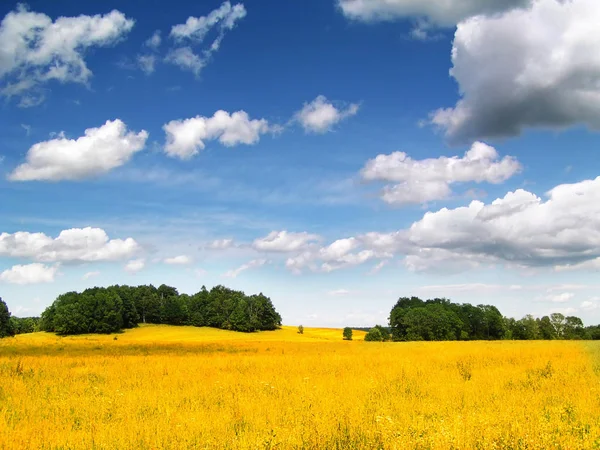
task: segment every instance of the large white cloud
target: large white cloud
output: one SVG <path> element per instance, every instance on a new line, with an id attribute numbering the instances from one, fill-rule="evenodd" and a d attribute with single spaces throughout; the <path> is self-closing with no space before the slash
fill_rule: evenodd
<path id="1" fill-rule="evenodd" d="M 111 261 L 129 258 L 141 249 L 139 244 L 133 238 L 119 239 L 110 239 L 103 229 L 89 227 L 81 229 L 76 228 L 62 231 L 55 239 L 43 233 L 17 232 L 12 234 L 6 233 L 0 234 L 0 257 L 8 257 L 28 259 L 41 262 L 72 262 Z"/>
<path id="2" fill-rule="evenodd" d="M 600 130 L 600 54 L 597 50 L 600 45 L 600 3 L 596 0 L 536 0 L 530 8 L 514 10 L 498 16 L 477 16 L 458 24 L 452 51 L 453 66 L 451 73 L 458 83 L 462 97 L 454 107 L 435 111 L 431 115 L 432 123 L 442 128 L 450 140 L 458 142 L 490 137 L 516 136 L 528 127 L 558 129 L 582 124 L 594 130 Z"/>
<path id="3" fill-rule="evenodd" d="M 123 165 L 130 160 L 133 154 L 143 149 L 149 134 L 144 130 L 138 133 L 128 131 L 126 126 L 120 119 L 108 121 L 102 126 L 85 130 L 85 135 L 76 139 L 68 139 L 62 135 L 57 138 L 35 144 L 29 150 L 26 157 L 26 162 L 17 167 L 9 176 L 9 180 L 16 181 L 46 180 L 50 181 L 69 180 L 78 180 L 104 174 L 115 168 Z"/>
<path id="4" fill-rule="evenodd" d="M 33 263 L 26 265 L 16 265 L 9 269 L 0 272 L 0 282 L 12 284 L 25 285 L 29 284 L 50 283 L 54 281 L 59 265 L 49 266 L 39 263 Z"/>
<path id="5" fill-rule="evenodd" d="M 255 250 L 269 252 L 280 252 L 284 253 L 289 252 L 295 252 L 303 249 L 320 239 L 320 236 L 304 232 L 297 233 L 295 232 L 290 232 L 283 230 L 285 231 L 273 231 L 266 236 L 255 240 L 252 245 Z"/>
<path id="6" fill-rule="evenodd" d="M 86 84 L 92 75 L 84 60 L 84 53 L 88 48 L 115 44 L 131 30 L 134 24 L 134 20 L 126 18 L 124 14 L 116 10 L 104 15 L 68 17 L 60 17 L 53 21 L 48 15 L 29 11 L 20 4 L 16 10 L 8 13 L 0 24 L 0 80 L 5 80 L 5 85 L 0 90 L 0 94 L 8 97 L 22 96 L 20 105 L 25 107 L 39 104 L 43 99 L 43 92 L 39 90 L 39 86 L 51 80 L 56 80 L 62 83 L 73 82 Z"/>
<path id="7" fill-rule="evenodd" d="M 141 258 L 139 259 L 135 259 L 130 261 L 124 266 L 124 270 L 130 274 L 134 274 L 144 269 L 146 264 L 145 259 Z"/>
<path id="8" fill-rule="evenodd" d="M 250 119 L 246 111 L 238 111 L 231 114 L 220 109 L 211 117 L 198 116 L 183 120 L 173 120 L 163 126 L 166 136 L 165 152 L 169 156 L 184 159 L 189 159 L 205 148 L 205 141 L 218 139 L 220 143 L 228 147 L 243 144 L 251 145 L 258 142 L 261 135 L 269 132 L 270 128 L 267 119 Z"/>
<path id="9" fill-rule="evenodd" d="M 190 16 L 185 23 L 173 26 L 169 35 L 179 46 L 171 49 L 167 55 L 164 61 L 177 65 L 182 69 L 192 71 L 197 77 L 207 64 L 215 52 L 219 50 L 226 33 L 234 28 L 237 22 L 246 16 L 246 9 L 242 3 L 233 5 L 227 0 L 222 5 L 205 16 L 196 17 Z M 211 30 L 216 30 L 216 36 L 209 45 L 201 49 L 199 53 L 195 52 L 192 46 L 197 46 L 202 44 Z"/>
<path id="10" fill-rule="evenodd" d="M 302 125 L 306 132 L 320 133 L 324 133 L 331 130 L 333 126 L 343 120 L 356 114 L 359 108 L 359 104 L 351 104 L 345 107 L 338 108 L 331 103 L 325 96 L 320 95 L 310 103 L 304 104 L 303 108 L 295 114 L 295 119 Z"/>
<path id="11" fill-rule="evenodd" d="M 382 181 L 396 184 L 386 186 L 382 193 L 382 199 L 388 203 L 400 205 L 424 203 L 449 197 L 452 192 L 450 185 L 456 183 L 474 182 L 478 183 L 485 182 L 498 184 L 506 180 L 521 170 L 521 166 L 515 158 L 507 156 L 501 159 L 494 148 L 477 141 L 465 154 L 462 158 L 456 156 L 414 160 L 405 153 L 397 152 L 387 155 L 382 154 L 367 162 L 361 173 L 363 179 L 367 181 Z"/>
<path id="12" fill-rule="evenodd" d="M 490 15 L 528 5 L 534 0 L 336 0 L 345 16 L 351 19 L 365 21 L 383 21 L 409 17 L 424 18 L 438 25 L 451 26 L 469 17 L 482 14 Z"/>
<path id="13" fill-rule="evenodd" d="M 516 268 L 528 267 L 600 270 L 600 177 L 576 183 L 560 185 L 547 192 L 545 200 L 530 192 L 520 189 L 488 204 L 478 201 L 471 202 L 468 206 L 427 213 L 410 227 L 390 233 L 373 232 L 339 240 L 319 249 L 302 252 L 287 259 L 286 265 L 292 271 L 299 272 L 303 270 L 328 271 L 360 264 L 372 260 L 385 260 L 393 256 L 402 257 L 406 267 L 413 271 L 433 271 L 456 272 L 484 266 L 499 265 Z"/>

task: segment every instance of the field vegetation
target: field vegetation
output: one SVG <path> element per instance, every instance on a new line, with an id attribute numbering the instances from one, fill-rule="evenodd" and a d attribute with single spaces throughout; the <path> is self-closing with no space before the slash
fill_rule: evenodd
<path id="1" fill-rule="evenodd" d="M 568 341 L 364 342 L 364 331 L 353 330 L 353 341 L 342 340 L 342 329 L 305 329 L 300 335 L 296 326 L 249 334 L 187 326 L 143 325 L 120 334 L 61 336 L 48 333 L 24 334 L 0 340 L 0 449 L 96 449 L 155 448 L 178 449 L 201 448 L 258 449 L 453 449 L 501 448 L 512 449 L 591 449 L 600 447 L 600 348 L 596 342 Z"/>

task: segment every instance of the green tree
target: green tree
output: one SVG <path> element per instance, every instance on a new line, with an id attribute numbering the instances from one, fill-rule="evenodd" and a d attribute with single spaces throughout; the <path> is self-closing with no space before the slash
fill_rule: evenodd
<path id="1" fill-rule="evenodd" d="M 383 341 L 383 337 L 379 328 L 371 328 L 367 334 L 365 336 L 364 340 L 370 342 L 377 342 L 375 341 L 381 342 Z"/>
<path id="2" fill-rule="evenodd" d="M 548 316 L 544 316 L 538 321 L 538 325 L 541 339 L 546 340 L 553 340 L 557 338 L 556 330 Z"/>
<path id="3" fill-rule="evenodd" d="M 343 330 L 343 339 L 346 340 L 352 340 L 353 336 L 353 332 L 351 328 L 349 327 L 345 327 Z"/>
<path id="4" fill-rule="evenodd" d="M 0 338 L 2 338 L 10 336 L 14 336 L 15 332 L 14 333 L 13 325 L 11 321 L 11 314 L 9 311 L 8 307 L 4 301 L 0 297 Z"/>
<path id="5" fill-rule="evenodd" d="M 302 334 L 304 333 L 304 329 L 303 325 L 299 325 L 298 328 L 298 334 Z"/>

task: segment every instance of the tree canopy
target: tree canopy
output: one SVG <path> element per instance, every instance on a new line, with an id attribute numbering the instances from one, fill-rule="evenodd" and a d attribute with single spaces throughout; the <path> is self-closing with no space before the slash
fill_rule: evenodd
<path id="1" fill-rule="evenodd" d="M 146 285 L 134 287 L 117 285 L 106 288 L 91 288 L 80 293 L 70 292 L 61 295 L 41 314 L 40 329 L 63 335 L 91 333 L 111 333 L 136 326 L 140 323 L 148 323 L 178 325 L 206 326 L 236 331 L 249 332 L 261 330 L 273 330 L 281 326 L 281 317 L 275 309 L 270 299 L 262 294 L 249 295 L 219 285 L 209 291 L 204 287 L 197 293 L 191 296 L 178 293 L 177 289 L 163 284 L 157 288 L 152 285 Z"/>
<path id="2" fill-rule="evenodd" d="M 11 314 L 5 302 L 0 297 L 0 338 L 11 336 L 15 334 L 12 324 L 11 318 Z"/>

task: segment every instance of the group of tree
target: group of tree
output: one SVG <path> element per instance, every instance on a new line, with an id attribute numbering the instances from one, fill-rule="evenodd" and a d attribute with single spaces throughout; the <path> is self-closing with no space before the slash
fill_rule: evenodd
<path id="1" fill-rule="evenodd" d="M 504 317 L 495 306 L 485 305 L 458 304 L 444 298 L 425 300 L 415 297 L 404 297 L 399 299 L 391 311 L 389 321 L 393 341 L 421 341 L 470 340 L 494 340 L 503 339 L 526 340 L 542 339 L 546 340 L 561 339 L 600 339 L 600 326 L 585 327 L 580 318 L 556 313 L 538 318 L 528 315 L 519 320 Z M 367 335 L 370 340 L 382 340 L 373 328 Z"/>
<path id="2" fill-rule="evenodd" d="M 281 317 L 275 309 L 270 299 L 262 294 L 248 296 L 241 291 L 232 290 L 223 286 L 216 286 L 209 291 L 204 287 L 195 295 L 179 294 L 176 288 L 162 284 L 157 288 L 152 285 L 144 285 L 135 287 L 117 285 L 104 288 L 91 288 L 80 293 L 70 292 L 61 295 L 42 313 L 39 328 L 44 331 L 48 331 L 63 335 L 94 333 L 113 333 L 123 329 L 136 327 L 140 323 L 204 326 L 236 331 L 247 332 L 277 329 L 281 324 Z"/>

